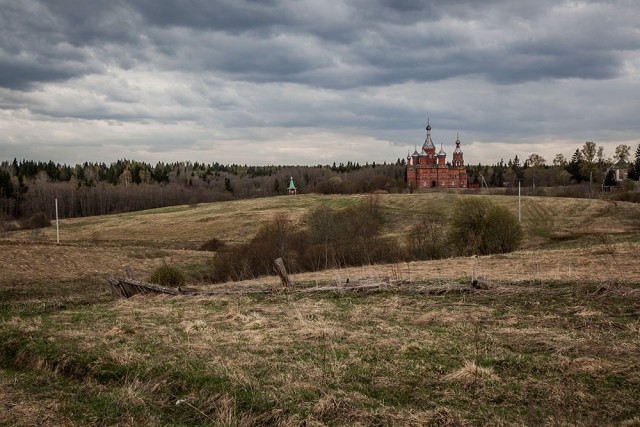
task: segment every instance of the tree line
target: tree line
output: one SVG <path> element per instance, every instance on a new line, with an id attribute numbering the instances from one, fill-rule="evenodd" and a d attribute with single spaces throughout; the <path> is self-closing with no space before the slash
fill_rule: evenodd
<path id="1" fill-rule="evenodd" d="M 606 186 L 612 186 L 616 185 L 613 166 L 626 166 L 628 180 L 638 181 L 640 174 L 640 143 L 635 152 L 635 158 L 632 162 L 631 147 L 625 144 L 621 144 L 617 146 L 613 157 L 606 157 L 603 146 L 599 146 L 591 141 L 587 141 L 581 148 L 577 148 L 569 160 L 562 154 L 556 154 L 550 164 L 541 154 L 533 153 L 523 160 L 516 156 L 505 163 L 503 159 L 495 165 L 467 165 L 468 180 L 470 185 L 494 187 L 517 187 L 519 181 L 525 187 L 545 187 L 564 186 L 589 181 Z"/>
<path id="2" fill-rule="evenodd" d="M 310 166 L 260 166 L 211 164 L 184 162 L 150 164 L 133 160 L 119 160 L 110 164 L 89 162 L 73 166 L 48 162 L 15 159 L 0 163 L 0 216 L 17 218 L 28 217 L 43 211 L 50 219 L 55 215 L 54 204 L 57 197 L 60 218 L 100 215 L 147 209 L 180 204 L 193 204 L 235 199 L 275 196 L 285 194 L 292 176 L 299 192 L 338 193 L 350 194 L 376 191 L 399 192 L 404 190 L 404 165 L 399 159 L 397 163 L 362 165 L 356 163 Z"/>
<path id="3" fill-rule="evenodd" d="M 306 166 L 256 166 L 233 164 L 182 162 L 152 164 L 124 159 L 109 164 L 88 162 L 74 165 L 14 159 L 0 163 L 0 216 L 21 218 L 43 213 L 51 219 L 54 215 L 54 199 L 59 199 L 59 217 L 78 217 L 141 210 L 180 204 L 192 204 L 246 198 L 275 196 L 285 194 L 292 176 L 299 192 L 346 194 L 376 192 L 405 192 L 405 160 L 380 164 L 351 162 L 328 165 Z M 613 157 L 606 157 L 603 146 L 598 146 L 593 142 L 587 142 L 568 159 L 562 154 L 557 154 L 551 163 L 535 152 L 522 161 L 517 155 L 506 162 L 502 159 L 494 165 L 467 165 L 469 186 L 506 187 L 518 187 L 518 182 L 527 187 L 545 187 L 566 186 L 587 181 L 607 187 L 616 185 L 612 166 L 627 165 L 627 179 L 637 181 L 640 176 L 640 143 L 636 150 L 633 162 L 630 146 L 622 144 L 617 147 Z"/>

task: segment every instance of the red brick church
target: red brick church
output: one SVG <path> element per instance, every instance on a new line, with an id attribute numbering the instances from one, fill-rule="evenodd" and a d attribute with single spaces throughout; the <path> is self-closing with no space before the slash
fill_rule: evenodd
<path id="1" fill-rule="evenodd" d="M 446 153 L 442 150 L 442 144 L 440 150 L 436 155 L 436 148 L 431 138 L 431 126 L 428 124 L 426 128 L 427 133 L 425 141 L 420 152 L 416 149 L 412 155 L 407 155 L 406 176 L 407 186 L 414 189 L 429 188 L 467 188 L 467 174 L 464 165 L 463 154 L 460 147 L 460 141 L 458 137 L 455 142 L 456 147 L 453 153 L 453 160 L 449 165 L 446 161 Z"/>

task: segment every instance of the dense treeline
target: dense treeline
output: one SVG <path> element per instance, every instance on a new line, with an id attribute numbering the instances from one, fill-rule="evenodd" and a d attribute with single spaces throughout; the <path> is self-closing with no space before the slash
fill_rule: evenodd
<path id="1" fill-rule="evenodd" d="M 12 163 L 6 162 L 0 163 L 0 215 L 15 217 L 29 217 L 42 211 L 51 218 L 54 214 L 54 200 L 58 198 L 59 214 L 62 218 L 98 215 L 139 210 L 181 204 L 192 204 L 234 199 L 273 196 L 286 193 L 292 176 L 299 192 L 342 193 L 362 193 L 376 191 L 398 192 L 404 190 L 404 163 L 399 160 L 394 164 L 373 165 L 353 163 L 325 166 L 260 166 L 209 164 L 185 162 L 148 164 L 143 162 L 120 160 L 111 164 L 99 163 L 88 163 L 72 166 L 53 163 L 14 159 Z"/>
<path id="2" fill-rule="evenodd" d="M 181 204 L 192 204 L 242 198 L 275 196 L 286 193 L 292 176 L 299 192 L 307 192 L 348 194 L 380 191 L 393 192 L 405 192 L 405 159 L 398 159 L 395 163 L 363 164 L 351 162 L 322 166 L 269 166 L 225 165 L 218 163 L 181 162 L 152 164 L 124 159 L 109 164 L 88 162 L 74 166 L 56 163 L 14 159 L 0 163 L 0 216 L 19 218 L 43 213 L 51 219 L 54 215 L 54 200 L 58 197 L 60 217 L 76 217 L 132 211 Z M 569 160 L 563 154 L 557 154 L 550 164 L 539 154 L 532 154 L 523 161 L 516 156 L 506 162 L 502 159 L 495 165 L 467 165 L 469 185 L 480 187 L 517 187 L 519 181 L 523 187 L 545 187 L 566 186 L 583 182 L 593 183 L 595 188 L 608 188 L 618 184 L 614 175 L 614 167 L 625 168 L 629 182 L 640 178 L 640 144 L 636 149 L 634 162 L 631 157 L 631 147 L 623 144 L 618 146 L 613 157 L 606 157 L 602 146 L 598 146 L 593 142 L 586 142 L 582 148 L 577 148 Z"/>

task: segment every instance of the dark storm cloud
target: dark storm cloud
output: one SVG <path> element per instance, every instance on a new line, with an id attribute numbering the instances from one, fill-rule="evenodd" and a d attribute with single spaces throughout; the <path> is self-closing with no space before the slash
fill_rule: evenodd
<path id="1" fill-rule="evenodd" d="M 121 46 L 126 49 L 129 44 L 136 41 L 138 37 L 126 9 L 116 7 L 116 2 L 105 8 L 106 2 L 86 2 L 64 1 L 40 2 L 27 0 L 18 2 L 0 1 L 0 87 L 22 90 L 27 89 L 34 83 L 55 82 L 85 75 L 102 72 L 106 64 L 114 62 L 126 65 L 127 55 L 109 55 L 108 46 Z"/>
<path id="2" fill-rule="evenodd" d="M 535 7 L 523 2 L 481 2 L 454 1 L 450 2 L 401 1 L 297 2 L 282 0 L 263 1 L 229 0 L 212 2 L 206 0 L 111 2 L 58 0 L 50 2 L 3 3 L 1 59 L 4 64 L 0 85 L 11 88 L 24 88 L 31 82 L 57 81 L 96 72 L 96 64 L 115 63 L 125 68 L 144 63 L 154 67 L 194 72 L 222 73 L 236 79 L 259 82 L 291 82 L 334 88 L 389 85 L 411 81 L 435 81 L 462 76 L 480 76 L 499 84 L 562 78 L 603 79 L 617 76 L 622 66 L 621 49 L 638 49 L 637 24 L 626 22 L 629 28 L 614 27 L 594 38 L 592 29 L 602 20 L 596 3 L 585 3 L 586 10 L 554 12 L 555 2 L 537 2 Z M 72 55 L 87 55 L 83 50 L 93 50 L 100 57 L 81 61 L 87 66 L 68 66 Z M 80 52 L 60 51 L 59 45 L 69 45 Z"/>
<path id="3" fill-rule="evenodd" d="M 34 82 L 52 82 L 65 80 L 83 73 L 76 70 L 64 67 L 58 69 L 44 64 L 39 64 L 32 61 L 19 61 L 2 58 L 0 61 L 0 87 L 22 90 L 26 89 Z"/>
<path id="4" fill-rule="evenodd" d="M 276 1 L 265 1 L 227 0 L 218 1 L 200 0 L 170 0 L 161 2 L 153 0 L 142 0 L 134 2 L 133 6 L 144 18 L 146 23 L 153 26 L 168 27 L 177 26 L 205 30 L 226 31 L 236 32 L 241 31 L 255 30 L 264 27 L 285 24 L 289 22 L 287 9 L 280 9 Z"/>
<path id="5" fill-rule="evenodd" d="M 52 135 L 69 138 L 90 138 L 105 131 L 104 141 L 159 139 L 163 144 L 147 143 L 146 153 L 165 149 L 173 141 L 210 140 L 278 142 L 281 129 L 315 129 L 321 135 L 372 135 L 404 145 L 416 137 L 393 139 L 404 129 L 416 129 L 419 138 L 427 115 L 445 142 L 455 137 L 455 131 L 473 130 L 479 138 L 510 141 L 525 135 L 536 135 L 537 140 L 554 136 L 583 139 L 606 134 L 607 123 L 629 132 L 637 128 L 638 101 L 632 96 L 639 82 L 640 8 L 635 1 L 563 1 L 451 0 L 447 2 L 419 0 L 109 0 L 0 0 L 0 126 L 8 131 L 0 139 L 0 152 L 16 146 L 14 141 L 48 141 Z"/>

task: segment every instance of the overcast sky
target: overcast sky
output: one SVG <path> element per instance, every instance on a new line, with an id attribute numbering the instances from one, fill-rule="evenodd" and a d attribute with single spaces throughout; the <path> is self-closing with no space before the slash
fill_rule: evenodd
<path id="1" fill-rule="evenodd" d="M 557 152 L 569 156 L 586 141 L 596 141 L 610 157 L 620 142 L 636 147 L 640 141 L 640 3 L 636 0 L 583 1 L 367 0 L 0 0 L 0 161 L 18 158 L 73 163 L 88 161 L 109 162 L 124 158 L 146 161 L 189 161 L 252 164 L 326 164 L 345 161 L 370 162 L 394 161 L 423 144 L 428 117 L 436 146 L 442 144 L 449 161 L 458 132 L 467 163 L 490 163 L 539 152 L 550 163 Z"/>

